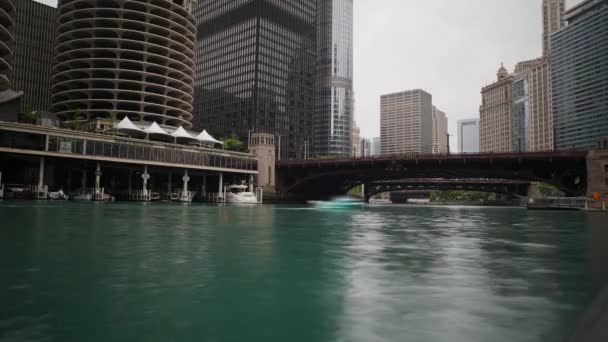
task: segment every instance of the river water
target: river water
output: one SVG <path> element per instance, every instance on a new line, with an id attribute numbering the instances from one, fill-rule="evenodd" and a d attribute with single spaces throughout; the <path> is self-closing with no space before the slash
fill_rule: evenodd
<path id="1" fill-rule="evenodd" d="M 608 252 L 608 215 L 574 212 L 529 212 L 523 209 L 446 207 L 370 207 L 353 210 L 316 210 L 311 208 L 287 206 L 236 207 L 200 205 L 42 202 L 4 202 L 0 203 L 0 341 L 76 341 L 80 342 L 137 341 L 362 341 L 432 341 L 469 342 L 560 341 L 572 331 L 578 319 L 606 279 Z"/>

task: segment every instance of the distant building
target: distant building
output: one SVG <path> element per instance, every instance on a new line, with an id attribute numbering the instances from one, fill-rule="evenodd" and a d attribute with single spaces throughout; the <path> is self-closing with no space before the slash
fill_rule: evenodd
<path id="1" fill-rule="evenodd" d="M 280 159 L 298 158 L 303 159 L 308 142 L 312 143 L 311 128 L 314 109 L 317 36 L 317 0 L 266 0 L 246 1 L 224 0 L 199 0 L 194 13 L 197 23 L 196 77 L 195 88 L 195 126 L 200 130 L 205 129 L 219 137 L 226 137 L 234 134 L 245 142 L 250 132 L 274 134 L 281 146 L 276 149 L 281 153 Z M 346 137 L 345 154 L 350 155 L 350 125 L 342 127 Z"/>
<path id="2" fill-rule="evenodd" d="M 371 142 L 369 139 L 363 138 L 362 140 L 361 138 L 360 145 L 361 157 L 369 157 L 373 156 L 372 151 Z"/>
<path id="3" fill-rule="evenodd" d="M 530 102 L 529 79 L 529 69 L 525 68 L 519 73 L 516 72 L 513 77 L 512 88 L 512 115 L 511 119 L 512 129 L 512 146 L 510 150 L 520 152 L 528 151 L 529 147 L 530 127 Z M 522 67 L 520 64 L 516 69 L 517 70 Z"/>
<path id="4" fill-rule="evenodd" d="M 379 137 L 375 137 L 371 139 L 371 155 L 374 156 L 380 156 L 381 154 L 381 138 Z"/>
<path id="5" fill-rule="evenodd" d="M 55 28 L 57 8 L 31 0 L 17 0 L 15 4 L 15 35 L 13 73 L 11 79 L 13 89 L 24 92 L 21 103 L 22 110 L 27 108 L 36 111 L 49 112 L 51 101 L 52 69 L 53 65 Z"/>
<path id="6" fill-rule="evenodd" d="M 20 105 L 19 101 L 22 94 L 11 89 L 11 81 L 10 77 L 13 69 L 13 63 L 14 27 L 15 7 L 12 0 L 0 0 L 0 30 L 2 33 L 0 36 L 0 120 L 5 121 L 16 121 Z"/>
<path id="7" fill-rule="evenodd" d="M 360 132 L 360 128 L 358 128 L 355 122 L 351 131 L 351 144 L 352 152 L 351 156 L 354 157 L 360 157 L 361 155 L 361 145 Z"/>
<path id="8" fill-rule="evenodd" d="M 474 119 L 459 120 L 457 123 L 458 130 L 457 134 L 458 144 L 458 152 L 463 153 L 480 153 L 479 127 L 479 123 L 480 119 Z"/>
<path id="9" fill-rule="evenodd" d="M 482 104 L 480 108 L 480 152 L 511 152 L 513 145 L 512 116 L 512 97 L 513 77 L 502 64 L 498 71 L 496 82 L 483 88 L 482 91 Z"/>
<path id="10" fill-rule="evenodd" d="M 587 0 L 566 11 L 565 18 L 568 23 L 566 27 L 552 35 L 552 56 L 551 60 L 552 76 L 552 93 L 555 133 L 555 149 L 593 149 L 599 146 L 601 139 L 608 136 L 608 0 Z"/>
<path id="11" fill-rule="evenodd" d="M 381 154 L 385 155 L 387 154 L 432 153 L 432 95 L 422 90 L 418 89 L 391 94 L 381 96 Z"/>
<path id="12" fill-rule="evenodd" d="M 353 0 L 317 0 L 317 43 L 316 54 L 317 58 L 314 118 L 312 122 L 313 142 L 314 154 L 322 156 L 350 156 L 352 152 L 352 146 L 358 141 L 351 141 L 351 129 L 354 123 L 353 66 Z M 299 8 L 305 0 L 294 1 L 294 7 Z"/>
<path id="13" fill-rule="evenodd" d="M 436 154 L 444 153 L 448 153 L 448 121 L 445 113 L 433 106 L 432 140 L 433 148 L 433 153 Z"/>
<path id="14" fill-rule="evenodd" d="M 542 0 L 543 26 L 543 56 L 548 56 L 551 54 L 552 34 L 558 31 L 564 27 L 564 22 L 565 0 Z"/>

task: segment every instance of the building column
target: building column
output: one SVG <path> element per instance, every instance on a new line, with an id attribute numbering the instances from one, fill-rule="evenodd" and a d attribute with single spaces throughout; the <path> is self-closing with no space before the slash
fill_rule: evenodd
<path id="1" fill-rule="evenodd" d="M 84 190 L 86 189 L 87 180 L 87 176 L 86 169 L 83 168 L 81 174 L 81 189 Z"/>
<path id="2" fill-rule="evenodd" d="M 171 196 L 172 190 L 172 172 L 169 172 L 168 179 L 168 185 L 167 189 L 169 196 Z"/>
<path id="3" fill-rule="evenodd" d="M 220 172 L 219 175 L 219 197 L 223 197 L 223 173 Z"/>
<path id="4" fill-rule="evenodd" d="M 148 193 L 147 183 L 150 178 L 150 176 L 148 172 L 148 167 L 146 164 L 144 167 L 144 172 L 141 176 L 142 180 L 142 186 L 143 194 L 145 197 Z"/>
<path id="5" fill-rule="evenodd" d="M 206 191 L 207 185 L 207 176 L 205 175 L 203 175 L 202 184 L 202 189 L 201 187 L 203 197 L 203 199 L 206 194 L 208 192 Z"/>
<path id="6" fill-rule="evenodd" d="M 38 191 L 40 191 L 43 189 L 44 185 L 45 164 L 45 157 L 40 157 L 39 162 L 39 168 L 38 187 Z"/>
<path id="7" fill-rule="evenodd" d="M 188 169 L 184 170 L 184 175 L 182 179 L 183 181 L 183 194 L 184 196 L 187 195 L 188 191 L 188 184 L 190 180 L 190 178 L 188 174 Z"/>
<path id="8" fill-rule="evenodd" d="M 98 161 L 96 165 L 95 178 L 95 193 L 97 194 L 101 193 L 101 175 L 102 177 L 101 167 L 99 162 Z"/>
<path id="9" fill-rule="evenodd" d="M 131 168 L 129 168 L 128 186 L 128 190 L 129 196 L 131 196 L 132 190 L 132 174 L 133 172 Z"/>
<path id="10" fill-rule="evenodd" d="M 3 197 L 4 192 L 4 188 L 2 182 L 2 173 L 0 170 L 0 199 L 4 198 Z"/>
<path id="11" fill-rule="evenodd" d="M 249 192 L 253 193 L 254 189 L 254 177 L 255 176 L 251 175 L 249 177 Z"/>

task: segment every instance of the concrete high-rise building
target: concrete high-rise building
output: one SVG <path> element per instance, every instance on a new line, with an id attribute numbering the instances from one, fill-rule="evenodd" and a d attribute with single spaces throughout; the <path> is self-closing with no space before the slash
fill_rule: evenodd
<path id="1" fill-rule="evenodd" d="M 551 35 L 564 27 L 564 22 L 565 0 L 543 0 L 542 3 L 543 25 L 543 56 L 549 56 L 551 53 L 552 40 Z"/>
<path id="2" fill-rule="evenodd" d="M 371 139 L 371 155 L 374 156 L 380 156 L 381 154 L 381 141 L 380 137 L 375 137 Z"/>
<path id="3" fill-rule="evenodd" d="M 502 64 L 497 74 L 497 82 L 487 86 L 482 89 L 482 104 L 480 108 L 480 152 L 511 152 L 513 145 L 512 116 L 512 94 L 513 78 Z"/>
<path id="4" fill-rule="evenodd" d="M 360 129 L 356 124 L 356 122 L 355 122 L 351 131 L 351 156 L 354 157 L 360 157 L 361 155 L 361 146 Z"/>
<path id="5" fill-rule="evenodd" d="M 372 149 L 372 143 L 370 139 L 364 138 L 362 140 L 361 138 L 360 145 L 361 157 L 369 157 L 373 156 Z"/>
<path id="6" fill-rule="evenodd" d="M 194 90 L 194 56 L 196 29 L 192 9 L 197 0 L 150 0 L 138 1 L 118 0 L 108 1 L 86 0 L 60 0 L 58 4 L 51 110 L 65 120 L 92 120 L 98 118 L 107 118 L 116 115 L 118 119 L 127 116 L 133 121 L 142 125 L 156 122 L 161 125 L 192 128 L 192 105 Z"/>
<path id="7" fill-rule="evenodd" d="M 433 106 L 432 139 L 433 148 L 432 153 L 436 154 L 443 153 L 448 153 L 448 121 L 445 113 Z"/>
<path id="8" fill-rule="evenodd" d="M 480 132 L 479 119 L 475 118 L 476 119 L 471 119 L 459 120 L 457 123 L 457 127 L 458 131 L 457 135 L 458 143 L 458 152 L 463 153 L 480 153 L 480 138 L 479 134 Z"/>
<path id="9" fill-rule="evenodd" d="M 565 17 L 568 26 L 552 35 L 552 56 L 551 60 L 552 78 L 552 93 L 556 149 L 591 149 L 599 147 L 601 139 L 608 136 L 608 0 L 587 0 L 566 11 Z"/>
<path id="10" fill-rule="evenodd" d="M 512 151 L 523 152 L 529 150 L 530 124 L 531 117 L 530 112 L 530 101 L 529 72 L 535 63 L 532 61 L 530 62 L 523 62 L 518 64 L 513 75 L 512 88 L 512 115 L 511 119 L 512 131 Z"/>
<path id="11" fill-rule="evenodd" d="M 281 159 L 292 158 L 304 159 L 305 147 L 312 141 L 311 128 L 314 106 L 317 0 L 267 0 L 245 1 L 223 0 L 199 0 L 195 13 L 198 27 L 197 40 L 195 115 L 197 128 L 206 130 L 219 137 L 226 137 L 234 134 L 245 142 L 251 131 L 275 135 L 280 146 Z M 347 140 L 347 155 L 350 155 L 350 126 L 346 128 Z"/>
<path id="12" fill-rule="evenodd" d="M 554 148 L 553 112 L 551 98 L 551 79 L 550 56 L 544 56 L 535 60 L 528 72 L 529 102 L 530 120 L 529 124 L 528 151 L 552 151 Z"/>
<path id="13" fill-rule="evenodd" d="M 0 120 L 7 121 L 16 121 L 18 111 L 20 104 L 18 101 L 22 94 L 11 89 L 11 81 L 10 77 L 13 70 L 13 52 L 15 24 L 14 20 L 15 12 L 15 7 L 12 0 L 0 0 L 0 91 Z"/>
<path id="14" fill-rule="evenodd" d="M 354 116 L 353 105 L 353 0 L 318 0 L 317 25 L 317 68 L 316 95 L 313 125 L 313 143 L 315 154 L 320 155 L 338 155 L 347 156 L 351 154 L 350 131 L 353 125 Z"/>
<path id="15" fill-rule="evenodd" d="M 23 92 L 21 104 L 22 110 L 27 108 L 36 111 L 49 112 L 51 97 L 52 73 L 54 49 L 55 24 L 57 11 L 55 7 L 46 5 L 33 0 L 18 0 L 15 4 L 15 25 L 14 66 L 11 80 L 13 89 Z"/>
<path id="16" fill-rule="evenodd" d="M 390 94 L 381 96 L 381 155 L 394 154 L 423 153 L 432 153 L 432 95 L 419 89 Z"/>

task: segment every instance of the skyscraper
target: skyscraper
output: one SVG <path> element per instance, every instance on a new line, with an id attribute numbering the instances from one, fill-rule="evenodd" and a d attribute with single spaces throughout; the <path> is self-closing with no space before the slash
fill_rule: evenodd
<path id="1" fill-rule="evenodd" d="M 543 0 L 542 3 L 543 27 L 543 55 L 548 57 L 551 53 L 552 40 L 551 35 L 564 27 L 564 22 L 565 0 Z"/>
<path id="2" fill-rule="evenodd" d="M 317 72 L 316 91 L 313 126 L 313 143 L 316 155 L 339 155 L 346 156 L 350 155 L 350 133 L 353 123 L 353 0 L 318 0 L 318 6 L 317 23 L 318 27 L 317 38 Z"/>
<path id="3" fill-rule="evenodd" d="M 496 82 L 483 88 L 482 91 L 482 104 L 480 108 L 480 152 L 511 152 L 513 145 L 512 114 L 512 93 L 513 77 L 502 64 L 498 71 Z"/>
<path id="4" fill-rule="evenodd" d="M 479 119 L 475 118 L 476 119 L 470 119 L 460 120 L 457 122 L 458 136 L 458 152 L 463 153 L 480 153 L 479 126 Z"/>
<path id="5" fill-rule="evenodd" d="M 381 96 L 381 151 L 382 155 L 391 154 L 426 153 L 432 153 L 432 95 L 420 89 L 408 91 Z"/>
<path id="6" fill-rule="evenodd" d="M 12 0 L 0 0 L 0 120 L 7 121 L 16 121 L 19 103 L 18 101 L 22 94 L 11 89 L 11 82 L 10 78 L 13 68 L 13 55 L 14 33 L 15 26 L 14 22 L 15 8 Z"/>
<path id="7" fill-rule="evenodd" d="M 225 137 L 233 134 L 246 141 L 250 132 L 275 134 L 280 145 L 281 158 L 304 158 L 305 147 L 311 140 L 311 123 L 314 104 L 314 94 L 316 46 L 316 0 L 200 0 L 195 12 L 198 27 L 195 96 L 195 109 L 196 125 L 199 130 L 204 128 L 216 136 Z M 346 133 L 350 136 L 350 126 Z"/>
<path id="8" fill-rule="evenodd" d="M 115 114 L 119 119 L 126 116 L 142 125 L 153 122 L 168 126 L 190 128 L 192 124 L 192 113 L 195 35 L 196 31 L 194 18 L 191 12 L 195 0 L 180 0 L 132 1 L 60 0 L 58 6 L 51 110 L 65 120 L 92 120 L 98 118 L 107 118 Z"/>
<path id="9" fill-rule="evenodd" d="M 448 121 L 445 113 L 433 106 L 432 138 L 433 149 L 432 152 L 436 154 L 443 153 L 448 153 Z"/>
<path id="10" fill-rule="evenodd" d="M 56 8 L 31 0 L 20 0 L 15 3 L 15 16 L 14 70 L 11 79 L 13 89 L 24 92 L 21 103 L 23 109 L 27 107 L 34 111 L 48 111 L 50 107 L 55 26 L 56 14 Z"/>
<path id="11" fill-rule="evenodd" d="M 356 125 L 356 121 L 353 125 L 351 132 L 351 156 L 354 157 L 360 157 L 361 155 L 361 147 L 360 128 Z"/>
<path id="12" fill-rule="evenodd" d="M 569 22 L 565 28 L 553 34 L 552 71 L 552 78 L 554 122 L 556 138 L 556 149 L 591 149 L 599 147 L 601 139 L 608 136 L 608 0 L 587 0 L 566 11 L 565 19 Z"/>

